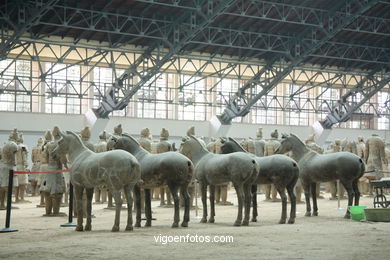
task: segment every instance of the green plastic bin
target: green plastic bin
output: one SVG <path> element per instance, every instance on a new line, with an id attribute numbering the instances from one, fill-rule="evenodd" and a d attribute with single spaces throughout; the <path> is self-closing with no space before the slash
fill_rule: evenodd
<path id="1" fill-rule="evenodd" d="M 348 207 L 350 214 L 351 212 L 351 219 L 357 221 L 359 221 L 365 218 L 365 214 L 364 209 L 367 207 L 365 206 L 350 206 Z"/>

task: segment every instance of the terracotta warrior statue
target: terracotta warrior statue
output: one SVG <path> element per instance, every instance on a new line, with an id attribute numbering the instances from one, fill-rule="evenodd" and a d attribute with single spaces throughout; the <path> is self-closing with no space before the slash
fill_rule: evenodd
<path id="1" fill-rule="evenodd" d="M 215 185 L 215 198 L 216 204 L 223 205 L 233 205 L 233 203 L 227 200 L 228 196 L 229 182 L 218 185 Z M 215 143 L 215 152 L 216 154 L 220 154 L 221 152 L 221 145 L 222 147 L 221 139 L 218 139 Z"/>
<path id="2" fill-rule="evenodd" d="M 42 147 L 43 143 L 43 138 L 39 138 L 37 142 L 37 146 L 33 147 L 31 153 L 32 166 L 31 171 L 33 172 L 37 172 L 40 170 L 41 160 Z M 32 188 L 32 196 L 36 196 L 38 191 L 38 184 L 39 174 L 30 174 L 30 181 Z"/>
<path id="3" fill-rule="evenodd" d="M 16 142 L 18 146 L 18 150 L 16 154 L 16 170 L 19 171 L 27 171 L 28 163 L 28 151 L 27 146 L 23 144 L 23 137 L 22 133 L 21 133 L 16 141 Z M 28 183 L 28 175 L 26 174 L 18 174 L 17 177 L 18 181 L 18 185 L 15 189 L 15 203 L 31 202 L 25 200 L 24 197 L 25 196 Z"/>
<path id="4" fill-rule="evenodd" d="M 10 140 L 6 143 L 5 143 L 2 149 L 2 158 L 0 162 L 0 210 L 5 210 L 5 203 L 7 196 L 9 177 L 9 170 L 14 169 L 15 163 L 15 155 L 18 149 L 18 145 L 14 142 Z M 17 180 L 17 178 L 14 174 L 14 178 L 13 179 L 15 183 Z"/>
<path id="5" fill-rule="evenodd" d="M 114 129 L 114 135 L 121 136 L 122 136 L 123 131 L 122 126 L 120 123 L 119 125 L 115 126 Z"/>
<path id="6" fill-rule="evenodd" d="M 152 150 L 151 134 L 149 129 L 147 128 L 141 130 L 139 141 L 141 146 L 146 150 L 149 152 L 153 151 Z"/>
<path id="7" fill-rule="evenodd" d="M 258 128 L 256 135 L 256 139 L 254 141 L 255 151 L 255 155 L 261 157 L 265 156 L 264 155 L 264 151 L 266 142 L 263 139 L 263 128 Z"/>
<path id="8" fill-rule="evenodd" d="M 357 154 L 360 158 L 364 159 L 365 157 L 365 145 L 366 147 L 364 140 L 365 139 L 361 136 L 358 136 L 357 149 Z"/>
<path id="9" fill-rule="evenodd" d="M 340 189 L 339 193 L 337 190 L 337 181 L 331 181 L 333 182 L 328 182 L 326 183 L 327 187 L 327 191 L 331 194 L 330 200 L 335 200 L 339 197 L 336 196 L 340 196 L 340 198 L 344 198 L 345 190 L 343 186 L 344 185 L 339 185 Z M 335 138 L 334 143 L 331 144 L 331 149 L 326 152 L 328 153 L 333 153 L 340 152 L 343 150 L 342 143 L 340 139 L 336 139 Z"/>
<path id="10" fill-rule="evenodd" d="M 45 198 L 45 212 L 44 216 L 64 216 L 64 213 L 60 213 L 60 209 L 62 197 L 66 190 L 66 186 L 63 172 L 58 173 L 47 173 L 42 184 L 41 183 L 40 191 L 44 194 Z M 66 157 L 60 155 L 55 151 L 57 146 L 55 140 L 58 140 L 60 138 L 58 126 L 53 128 L 52 135 L 54 137 L 54 141 L 47 142 L 44 148 L 43 154 L 48 162 L 46 170 L 48 171 L 54 171 L 63 170 L 66 163 Z"/>
<path id="11" fill-rule="evenodd" d="M 273 130 L 275 131 L 271 133 L 271 139 L 266 142 L 264 152 L 264 156 L 267 156 L 275 154 L 276 149 L 280 146 L 280 142 L 278 140 L 279 135 L 277 130 Z M 266 201 L 278 202 L 277 195 L 277 191 L 273 184 L 265 184 L 265 196 Z M 272 194 L 272 198 L 271 200 L 271 196 Z"/>
<path id="12" fill-rule="evenodd" d="M 256 153 L 254 141 L 253 139 L 249 137 L 250 138 L 244 139 L 241 143 L 241 144 L 245 150 L 252 154 L 255 154 Z"/>
<path id="13" fill-rule="evenodd" d="M 172 145 L 169 141 L 168 143 L 169 131 L 164 128 L 163 128 L 160 133 L 160 141 L 157 145 L 156 149 L 157 153 L 162 153 L 170 151 L 172 151 Z M 160 197 L 160 206 L 168 205 L 172 206 L 173 205 L 172 201 L 172 197 L 170 192 L 168 188 L 166 187 L 160 187 L 159 191 Z M 165 193 L 167 198 L 167 203 L 165 203 Z M 147 132 L 147 131 L 143 132 L 146 136 Z M 146 146 L 148 146 L 148 143 L 147 145 L 145 141 Z M 141 145 L 142 147 L 142 142 Z"/>
<path id="14" fill-rule="evenodd" d="M 99 203 L 98 204 L 107 202 L 107 189 L 104 184 L 103 186 L 99 186 L 95 187 L 95 203 Z M 104 131 L 99 135 L 99 139 L 98 143 L 95 144 L 94 148 L 96 153 L 106 152 L 107 150 L 107 136 L 106 131 Z"/>
<path id="15" fill-rule="evenodd" d="M 95 147 L 93 143 L 91 142 L 90 141 L 91 132 L 88 126 L 85 126 L 80 132 L 80 136 L 83 143 L 88 149 L 94 152 L 95 152 Z M 83 217 L 86 217 L 87 207 L 87 200 L 86 193 L 84 193 L 82 198 L 83 208 Z M 77 215 L 76 208 L 75 206 L 74 210 L 74 214 Z M 74 205 L 76 205 L 75 201 L 74 200 Z"/>
<path id="16" fill-rule="evenodd" d="M 308 137 L 305 141 L 306 147 L 320 154 L 322 154 L 324 153 L 324 149 L 315 143 L 315 134 L 312 134 L 308 136 Z M 300 182 L 299 179 L 296 186 L 297 200 L 298 201 L 301 201 L 301 195 L 302 189 L 300 185 Z M 317 198 L 322 198 L 324 197 L 320 195 L 320 184 L 318 183 L 317 182 L 316 189 Z M 298 199 L 299 196 L 299 200 Z"/>
<path id="17" fill-rule="evenodd" d="M 46 144 L 52 141 L 54 139 L 50 130 L 46 130 L 43 140 L 43 143 L 41 147 L 40 160 L 40 167 L 39 171 L 42 172 L 46 172 L 48 167 L 48 160 L 46 148 Z M 38 178 L 38 182 L 37 184 L 40 191 L 45 178 L 45 174 L 40 173 Z M 45 207 L 45 198 L 44 193 L 40 192 L 40 204 L 36 206 L 39 207 Z"/>
<path id="18" fill-rule="evenodd" d="M 123 125 L 119 124 L 118 125 L 114 127 L 114 133 L 111 135 L 115 136 L 119 136 L 118 137 L 122 136 L 123 131 L 122 126 Z M 107 192 L 107 196 L 108 200 L 107 207 L 108 209 L 113 208 L 114 208 L 113 202 L 113 198 L 112 194 L 108 189 Z M 109 150 L 113 149 L 111 146 L 110 148 L 108 144 L 107 146 L 107 150 Z M 107 141 L 109 138 L 110 137 L 107 137 Z"/>
<path id="19" fill-rule="evenodd" d="M 370 180 L 377 180 L 383 177 L 382 169 L 383 171 L 383 164 L 388 164 L 385 152 L 385 143 L 378 135 L 374 134 L 369 138 L 367 139 L 366 144 L 365 151 L 365 155 L 366 169 L 367 173 L 362 176 L 365 177 L 367 182 Z M 370 187 L 369 194 L 372 195 L 372 187 Z"/>

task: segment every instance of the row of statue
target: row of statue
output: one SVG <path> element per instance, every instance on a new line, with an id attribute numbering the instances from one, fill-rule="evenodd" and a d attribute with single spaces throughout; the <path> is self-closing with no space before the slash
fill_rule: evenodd
<path id="1" fill-rule="evenodd" d="M 45 216 L 63 216 L 60 212 L 61 202 L 67 203 L 69 185 L 70 181 L 77 182 L 72 166 L 76 163 L 69 159 L 69 154 L 58 152 L 65 135 L 57 126 L 51 131 L 46 131 L 45 135 L 38 140 L 37 146 L 32 149 L 31 156 L 32 163 L 31 172 L 51 172 L 47 174 L 16 174 L 13 179 L 15 199 L 17 203 L 25 202 L 25 196 L 28 184 L 31 184 L 31 192 L 34 196 L 39 190 L 41 198 L 40 205 L 45 207 Z M 388 157 L 390 153 L 386 150 L 384 141 L 379 137 L 374 135 L 365 142 L 361 136 L 357 141 L 336 140 L 331 144 L 330 149 L 325 150 L 316 144 L 313 135 L 305 140 L 305 147 L 320 154 L 328 154 L 346 151 L 357 155 L 366 165 L 365 174 L 359 177 L 360 190 L 365 194 L 373 194 L 368 180 L 381 178 L 388 163 Z M 0 209 L 5 209 L 5 201 L 8 185 L 8 173 L 11 168 L 17 171 L 28 171 L 28 149 L 23 143 L 23 135 L 14 129 L 1 150 L 0 173 Z M 240 144 L 242 149 L 258 157 L 268 157 L 280 152 L 285 136 L 280 141 L 277 129 L 271 133 L 271 137 L 268 141 L 263 139 L 262 128 L 258 128 L 255 139 L 250 138 L 243 140 Z M 147 186 L 134 183 L 135 187 L 145 187 L 145 198 L 139 193 L 140 203 L 147 205 L 151 198 L 160 199 L 160 206 L 172 205 L 172 199 L 175 203 L 175 221 L 173 226 L 177 226 L 176 205 L 175 188 L 162 180 L 153 180 L 153 185 Z M 123 133 L 122 126 L 118 125 L 114 129 L 114 133 L 108 134 L 104 131 L 100 134 L 98 143 L 94 144 L 89 141 L 91 133 L 88 126 L 81 130 L 80 137 L 83 144 L 90 152 L 106 154 L 107 150 L 116 146 L 120 147 L 119 142 L 121 136 L 133 138 Z M 139 139 L 134 142 L 150 154 L 161 154 L 176 151 L 175 144 L 168 141 L 169 133 L 164 127 L 160 134 L 160 139 L 158 143 L 153 143 L 150 130 L 146 128 L 141 131 Z M 95 203 L 108 203 L 108 207 L 113 207 L 113 196 L 118 206 L 117 192 L 113 192 L 114 188 L 103 181 L 100 185 L 93 185 L 92 190 L 95 195 Z M 226 179 L 226 181 L 215 185 L 211 184 L 210 189 L 214 201 L 221 205 L 233 205 L 227 199 L 228 190 L 231 183 L 231 179 Z M 192 137 L 211 153 L 215 154 L 228 153 L 222 151 L 221 147 L 225 146 L 226 138 L 212 139 L 207 144 L 200 138 L 195 138 L 195 128 L 191 127 L 187 132 L 187 136 Z M 277 194 L 281 196 L 284 204 L 284 193 L 271 182 L 258 181 L 254 183 L 263 184 L 266 200 L 271 201 L 279 201 Z M 181 201 L 186 207 L 193 206 L 194 190 L 194 180 L 193 175 L 185 186 L 185 191 L 181 192 Z M 339 196 L 343 196 L 344 190 L 337 190 L 336 181 L 327 182 L 327 188 L 331 195 L 331 199 L 335 199 Z M 88 217 L 88 202 L 92 198 L 90 187 L 86 188 L 83 204 L 84 211 L 75 211 L 76 215 L 80 213 Z M 186 153 L 183 147 L 179 151 L 193 161 L 187 162 L 189 169 L 197 165 L 191 155 L 192 151 Z M 300 202 L 301 186 L 296 184 L 297 201 Z M 299 160 L 294 158 L 293 149 L 283 152 L 290 155 L 299 165 Z M 151 220 L 151 209 L 145 208 L 149 223 Z M 189 218 L 186 212 L 182 225 L 186 227 Z M 131 204 L 132 198 L 124 191 L 127 202 Z M 190 191 L 188 205 L 186 201 L 186 190 Z M 213 203 L 210 221 L 214 222 Z M 261 170 L 262 162 L 258 161 L 257 167 Z M 71 169 L 71 174 L 61 170 Z M 317 196 L 319 195 L 319 184 L 316 188 Z M 205 214 L 201 221 L 206 222 Z M 114 225 L 113 231 L 120 228 Z M 134 164 L 137 159 L 129 160 Z M 146 192 L 149 189 L 153 190 L 150 194 Z M 291 214 L 289 224 L 293 222 Z M 182 144 L 190 140 L 184 139 Z M 93 168 L 84 171 L 95 170 Z M 79 192 L 76 187 L 75 193 Z M 236 192 L 237 188 L 233 182 Z M 131 222 L 129 218 L 128 227 Z M 126 189 L 127 185 L 121 188 Z M 316 212 L 316 202 L 314 206 Z M 256 214 L 254 209 L 254 219 Z M 87 225 L 91 224 L 87 220 Z"/>

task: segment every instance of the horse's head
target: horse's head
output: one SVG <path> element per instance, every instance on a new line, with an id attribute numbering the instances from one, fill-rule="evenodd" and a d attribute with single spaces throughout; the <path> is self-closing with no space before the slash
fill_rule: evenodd
<path id="1" fill-rule="evenodd" d="M 297 138 L 296 137 L 296 136 L 292 134 L 288 135 L 286 134 L 282 134 L 282 139 L 280 143 L 280 146 L 276 149 L 275 153 L 278 154 L 284 154 L 292 150 L 294 145 L 294 143 L 293 139 Z"/>
<path id="2" fill-rule="evenodd" d="M 74 142 L 72 141 L 79 139 L 80 143 L 81 143 L 80 137 L 73 132 L 72 131 L 68 131 L 64 132 L 58 129 L 58 131 L 57 132 L 60 137 L 60 138 L 54 141 L 55 147 L 54 149 L 53 147 L 53 152 L 54 152 L 61 155 L 67 154 L 71 149 L 73 149 Z"/>
<path id="3" fill-rule="evenodd" d="M 226 154 L 235 152 L 240 151 L 245 151 L 240 144 L 238 144 L 236 140 L 230 137 L 229 137 L 227 141 L 226 139 L 223 143 L 222 141 L 222 146 L 220 147 L 221 151 L 221 154 Z"/>
<path id="4" fill-rule="evenodd" d="M 122 136 L 114 136 L 110 137 L 107 147 L 113 149 L 119 149 L 127 151 L 131 153 L 135 153 L 140 147 L 140 143 L 134 138 L 130 135 L 126 134 L 122 134 Z"/>
<path id="5" fill-rule="evenodd" d="M 182 138 L 182 142 L 180 146 L 179 152 L 184 155 L 190 159 L 192 159 L 192 155 L 199 152 L 203 151 L 207 152 L 208 151 L 206 147 L 195 137 L 191 135 L 192 136 L 187 136 Z"/>

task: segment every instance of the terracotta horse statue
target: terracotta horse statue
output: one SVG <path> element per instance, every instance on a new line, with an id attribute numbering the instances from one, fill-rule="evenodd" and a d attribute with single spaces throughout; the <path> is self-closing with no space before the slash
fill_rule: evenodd
<path id="1" fill-rule="evenodd" d="M 79 136 L 70 131 L 66 131 L 66 133 L 60 132 L 61 137 L 56 143 L 57 147 L 54 149 L 61 154 L 67 154 L 71 163 L 70 172 L 70 179 L 75 189 L 75 194 L 77 213 L 77 222 L 76 231 L 83 231 L 83 213 L 82 200 L 84 189 L 86 190 L 87 200 L 87 222 L 85 226 L 85 231 L 91 231 L 91 220 L 92 200 L 94 187 L 104 185 L 110 190 L 114 197 L 116 206 L 115 220 L 112 232 L 119 231 L 120 215 L 122 204 L 120 189 L 123 189 L 127 200 L 128 214 L 126 230 L 129 231 L 133 230 L 132 223 L 132 205 L 133 203 L 132 192 L 134 185 L 140 181 L 141 172 L 139 163 L 133 155 L 125 151 L 109 151 L 100 153 L 96 153 L 87 148 L 83 143 Z"/>
<path id="2" fill-rule="evenodd" d="M 255 181 L 252 186 L 252 202 L 253 208 L 252 217 L 252 221 L 256 223 L 258 214 L 257 211 L 257 184 L 274 184 L 282 200 L 282 211 L 281 218 L 279 222 L 281 224 L 285 224 L 287 217 L 287 197 L 285 193 L 286 188 L 291 204 L 290 217 L 288 221 L 289 225 L 295 223 L 296 211 L 296 197 L 294 191 L 295 186 L 299 176 L 299 169 L 296 161 L 285 155 L 272 155 L 264 157 L 260 157 L 252 155 L 261 167 L 260 171 Z M 227 140 L 221 138 L 222 145 L 221 150 L 221 154 L 227 154 L 235 152 L 248 152 L 234 139 L 229 137 Z"/>
<path id="3" fill-rule="evenodd" d="M 203 209 L 203 216 L 200 223 L 207 223 L 207 186 L 210 185 L 210 203 L 211 209 L 209 223 L 215 223 L 215 185 L 228 182 L 232 182 L 236 191 L 238 200 L 238 213 L 234 226 L 249 225 L 250 201 L 250 191 L 252 183 L 257 177 L 259 166 L 253 158 L 247 154 L 240 152 L 229 154 L 216 154 L 209 152 L 205 146 L 194 136 L 184 137 L 180 148 L 180 152 L 192 160 L 195 166 L 195 175 L 200 184 Z M 244 221 L 242 218 L 242 211 L 245 202 L 245 210 Z"/>
<path id="4" fill-rule="evenodd" d="M 142 148 L 139 142 L 131 136 L 126 134 L 124 134 L 119 138 L 112 136 L 109 141 L 109 146 L 111 146 L 115 149 L 121 149 L 129 152 L 135 156 L 141 165 L 141 177 L 143 181 L 142 187 L 145 191 L 145 214 L 147 219 L 145 225 L 146 226 L 151 226 L 152 217 L 151 204 L 151 193 L 149 189 L 168 185 L 174 200 L 174 221 L 171 227 L 177 227 L 180 220 L 179 211 L 179 199 L 178 192 L 179 188 L 184 200 L 184 206 L 185 210 L 182 224 L 180 225 L 187 228 L 189 220 L 190 202 L 190 197 L 187 189 L 193 177 L 194 167 L 192 163 L 188 158 L 177 152 L 168 152 L 157 154 L 152 154 Z M 135 187 L 135 194 L 137 213 L 135 226 L 140 228 L 141 218 L 140 184 Z"/>
<path id="5" fill-rule="evenodd" d="M 365 171 L 365 166 L 361 158 L 356 155 L 349 152 L 339 152 L 328 154 L 320 154 L 307 148 L 305 145 L 297 136 L 292 134 L 288 135 L 283 135 L 280 147 L 275 151 L 282 154 L 292 151 L 292 157 L 297 161 L 300 170 L 299 175 L 304 191 L 306 203 L 306 211 L 305 216 L 311 216 L 310 192 L 313 200 L 313 216 L 318 216 L 318 210 L 316 196 L 316 183 L 321 182 L 327 182 L 337 180 L 341 182 L 348 194 L 348 206 L 352 206 L 354 199 L 354 206 L 360 205 L 359 204 L 360 193 L 358 187 L 358 181 Z M 346 218 L 350 218 L 350 213 L 348 209 L 344 217 Z"/>

